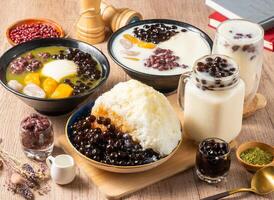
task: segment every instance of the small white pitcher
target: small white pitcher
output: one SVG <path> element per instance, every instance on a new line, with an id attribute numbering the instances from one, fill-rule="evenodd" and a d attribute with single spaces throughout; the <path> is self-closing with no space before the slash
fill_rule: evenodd
<path id="1" fill-rule="evenodd" d="M 62 185 L 68 184 L 74 180 L 76 174 L 75 165 L 74 159 L 70 156 L 65 154 L 62 154 L 55 157 L 49 156 L 46 160 L 46 162 L 48 166 L 50 169 L 51 176 L 55 183 Z"/>

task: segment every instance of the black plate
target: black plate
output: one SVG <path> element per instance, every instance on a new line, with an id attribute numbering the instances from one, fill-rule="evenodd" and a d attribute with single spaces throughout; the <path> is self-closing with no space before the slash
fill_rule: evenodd
<path id="1" fill-rule="evenodd" d="M 123 32 L 131 28 L 142 25 L 156 23 L 162 23 L 170 25 L 175 25 L 198 33 L 202 36 L 201 37 L 205 39 L 212 50 L 213 43 L 211 39 L 205 32 L 198 28 L 190 24 L 183 22 L 173 20 L 165 19 L 150 19 L 148 20 L 144 20 L 133 23 L 121 28 L 114 33 L 112 35 L 108 42 L 108 50 L 109 54 L 116 64 L 123 68 L 124 71 L 131 77 L 149 85 L 162 92 L 166 93 L 171 92 L 177 89 L 180 74 L 176 75 L 153 75 L 140 72 L 128 67 L 120 62 L 114 55 L 113 48 L 113 43 L 117 36 L 121 34 Z M 190 53 L 191 55 L 191 50 Z"/>
<path id="2" fill-rule="evenodd" d="M 91 45 L 77 40 L 70 39 L 52 38 L 47 39 L 42 39 L 34 40 L 20 44 L 11 48 L 2 55 L 0 59 L 0 81 L 1 85 L 9 91 L 13 93 L 17 96 L 27 104 L 35 109 L 39 112 L 49 115 L 58 115 L 66 113 L 72 110 L 89 96 L 96 90 L 105 82 L 109 75 L 110 68 L 109 63 L 105 55 L 99 50 L 95 47 Z M 84 52 L 91 54 L 100 64 L 102 68 L 102 79 L 98 85 L 94 88 L 87 92 L 79 95 L 66 98 L 58 99 L 45 99 L 28 96 L 14 90 L 7 86 L 6 74 L 6 70 L 10 62 L 19 56 L 28 51 L 41 47 L 46 47 L 48 46 L 61 46 L 75 48 L 79 49 Z"/>

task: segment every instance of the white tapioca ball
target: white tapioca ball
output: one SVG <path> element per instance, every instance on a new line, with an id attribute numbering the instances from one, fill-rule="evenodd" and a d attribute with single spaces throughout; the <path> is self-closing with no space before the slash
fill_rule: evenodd
<path id="1" fill-rule="evenodd" d="M 29 96 L 40 98 L 45 98 L 46 96 L 46 94 L 43 89 L 42 89 L 38 86 L 32 83 L 31 83 L 27 85 L 26 85 L 23 90 L 23 93 Z"/>

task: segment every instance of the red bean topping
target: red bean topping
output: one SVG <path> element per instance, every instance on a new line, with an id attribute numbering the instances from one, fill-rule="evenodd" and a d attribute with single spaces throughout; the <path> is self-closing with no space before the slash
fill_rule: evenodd
<path id="1" fill-rule="evenodd" d="M 21 123 L 22 128 L 24 128 L 26 130 L 36 132 L 43 131 L 49 128 L 50 124 L 50 123 L 47 117 L 43 116 L 34 113 L 24 119 Z"/>
<path id="2" fill-rule="evenodd" d="M 42 62 L 34 58 L 35 57 L 31 54 L 27 54 L 29 55 L 23 56 L 25 57 L 21 56 L 12 61 L 10 65 L 11 72 L 14 74 L 20 74 L 26 71 L 30 71 L 31 72 L 36 71 L 42 67 Z"/>
<path id="3" fill-rule="evenodd" d="M 50 122 L 48 118 L 44 116 L 39 115 L 35 113 L 34 113 L 24 119 L 21 123 L 21 127 L 20 131 L 21 137 L 21 142 L 24 147 L 30 149 L 36 150 L 41 149 L 45 149 L 52 145 L 54 139 L 52 127 Z"/>
<path id="4" fill-rule="evenodd" d="M 177 67 L 187 68 L 188 66 L 184 64 L 181 65 L 176 61 L 179 60 L 179 57 L 174 55 L 173 53 L 174 52 L 169 49 L 167 49 L 157 48 L 153 53 L 146 61 L 144 65 L 147 67 L 151 67 L 159 70 L 160 71 L 169 70 L 174 68 Z"/>
<path id="5" fill-rule="evenodd" d="M 41 23 L 33 23 L 31 24 L 23 24 L 16 27 L 10 31 L 9 35 L 11 40 L 17 44 L 18 44 L 35 39 L 42 38 L 49 38 L 60 37 L 60 34 L 53 26 Z"/>

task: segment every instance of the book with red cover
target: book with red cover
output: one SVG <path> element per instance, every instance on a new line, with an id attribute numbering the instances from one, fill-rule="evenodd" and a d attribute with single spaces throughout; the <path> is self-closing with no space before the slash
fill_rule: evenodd
<path id="1" fill-rule="evenodd" d="M 264 47 L 269 50 L 274 51 L 274 27 L 270 29 L 266 31 L 265 30 L 264 43 Z M 219 24 L 224 21 L 228 19 L 228 18 L 217 12 L 215 12 L 210 15 L 209 16 L 209 23 L 208 25 L 213 28 L 216 29 Z"/>

